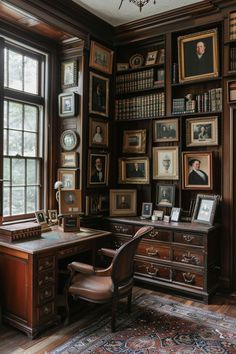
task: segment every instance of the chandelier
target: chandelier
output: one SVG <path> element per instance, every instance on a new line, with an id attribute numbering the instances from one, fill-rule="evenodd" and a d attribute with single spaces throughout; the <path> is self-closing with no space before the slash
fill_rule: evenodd
<path id="1" fill-rule="evenodd" d="M 138 6 L 140 10 L 141 13 L 141 11 L 143 6 L 149 3 L 150 0 L 129 0 L 129 2 L 131 2 Z M 124 0 L 121 0 L 121 2 L 119 8 L 120 9 Z M 156 0 L 154 0 L 153 3 L 156 4 Z"/>

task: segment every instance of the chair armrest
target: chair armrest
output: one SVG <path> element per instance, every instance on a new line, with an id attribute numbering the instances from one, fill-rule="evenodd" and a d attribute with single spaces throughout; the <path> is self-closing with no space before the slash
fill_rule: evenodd
<path id="1" fill-rule="evenodd" d="M 101 248 L 99 251 L 99 254 L 107 256 L 113 258 L 117 251 L 117 250 L 105 248 Z"/>
<path id="2" fill-rule="evenodd" d="M 95 274 L 95 270 L 93 266 L 85 263 L 77 262 L 73 262 L 68 265 L 68 269 L 71 271 L 74 271 L 79 272 L 85 274 Z"/>

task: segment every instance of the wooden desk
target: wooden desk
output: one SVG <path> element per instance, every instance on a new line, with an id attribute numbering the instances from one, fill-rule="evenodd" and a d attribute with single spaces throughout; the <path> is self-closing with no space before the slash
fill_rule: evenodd
<path id="1" fill-rule="evenodd" d="M 61 259 L 66 258 L 89 251 L 90 251 L 93 259 L 99 242 L 105 237 L 110 236 L 110 232 L 81 228 L 80 233 L 65 233 L 55 228 L 50 232 L 44 233 L 40 239 L 10 244 L 4 242 L 0 242 L 0 265 L 1 299 L 3 320 L 26 333 L 29 337 L 33 338 L 40 332 L 50 326 L 58 323 L 60 319 L 57 313 L 56 302 L 58 278 L 58 264 Z"/>

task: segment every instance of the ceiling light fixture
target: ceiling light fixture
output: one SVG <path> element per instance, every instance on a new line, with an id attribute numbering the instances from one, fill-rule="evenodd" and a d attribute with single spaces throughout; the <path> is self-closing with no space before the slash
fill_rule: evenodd
<path id="1" fill-rule="evenodd" d="M 143 6 L 144 6 L 149 3 L 150 0 L 129 0 L 129 2 L 131 2 L 138 6 L 140 10 L 141 13 L 141 11 Z M 121 0 L 121 2 L 119 8 L 120 9 L 124 0 Z M 153 3 L 156 4 L 156 0 L 154 0 Z"/>

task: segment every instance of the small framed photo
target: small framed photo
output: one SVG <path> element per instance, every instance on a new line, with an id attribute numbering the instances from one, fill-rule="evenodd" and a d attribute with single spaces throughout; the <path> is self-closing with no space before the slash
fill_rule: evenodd
<path id="1" fill-rule="evenodd" d="M 153 205 L 154 204 L 150 203 L 143 202 L 142 205 L 141 217 L 144 218 L 150 218 L 152 215 L 152 211 Z"/>
<path id="2" fill-rule="evenodd" d="M 188 119 L 186 121 L 186 146 L 211 146 L 218 145 L 218 117 L 214 116 L 215 117 L 206 117 L 199 119 L 194 118 Z"/>
<path id="3" fill-rule="evenodd" d="M 90 67 L 103 72 L 107 74 L 112 74 L 113 60 L 113 51 L 94 41 L 91 41 L 90 52 Z"/>
<path id="4" fill-rule="evenodd" d="M 64 118 L 73 117 L 76 115 L 77 101 L 77 96 L 74 92 L 72 93 L 63 93 L 59 94 L 58 99 L 59 116 Z"/>
<path id="5" fill-rule="evenodd" d="M 177 146 L 168 146 L 164 147 L 154 147 L 153 150 L 153 179 L 174 180 L 178 180 L 179 178 L 179 163 L 178 158 L 179 154 L 179 150 Z"/>
<path id="6" fill-rule="evenodd" d="M 57 223 L 58 219 L 58 217 L 57 210 L 48 210 L 48 214 L 49 222 L 53 223 Z"/>
<path id="7" fill-rule="evenodd" d="M 159 50 L 158 51 L 157 64 L 164 64 L 165 62 L 165 49 L 163 48 Z"/>
<path id="8" fill-rule="evenodd" d="M 156 83 L 159 84 L 164 84 L 165 76 L 165 70 L 162 68 L 161 68 L 157 70 L 157 79 Z"/>
<path id="9" fill-rule="evenodd" d="M 236 103 L 236 81 L 229 81 L 228 84 L 228 101 L 229 105 L 231 103 Z"/>
<path id="10" fill-rule="evenodd" d="M 81 202 L 82 204 L 81 194 L 81 190 L 75 189 L 73 190 L 61 190 L 60 193 L 60 213 L 63 214 L 78 213 L 82 211 L 82 207 Z"/>
<path id="11" fill-rule="evenodd" d="M 153 210 L 153 215 L 157 216 L 157 220 L 162 220 L 164 215 L 164 211 L 162 210 Z"/>
<path id="12" fill-rule="evenodd" d="M 158 51 L 156 50 L 154 51 L 148 52 L 147 55 L 145 64 L 146 66 L 150 65 L 154 65 L 156 63 Z"/>
<path id="13" fill-rule="evenodd" d="M 104 77 L 99 75 L 92 72 L 90 72 L 90 80 L 89 101 L 89 113 L 92 113 L 108 117 L 109 111 L 109 78 Z"/>
<path id="14" fill-rule="evenodd" d="M 60 144 L 63 150 L 67 151 L 71 151 L 75 149 L 77 146 L 79 142 L 78 137 L 75 131 L 73 130 L 66 130 L 62 132 L 60 138 Z"/>
<path id="15" fill-rule="evenodd" d="M 213 179 L 212 172 L 212 152 L 183 152 L 183 184 L 182 188 L 184 189 L 207 190 L 211 190 L 213 187 L 212 183 Z"/>
<path id="16" fill-rule="evenodd" d="M 171 211 L 170 220 L 174 222 L 178 222 L 180 220 L 181 212 L 181 208 L 179 208 L 173 207 Z"/>
<path id="17" fill-rule="evenodd" d="M 146 151 L 146 129 L 142 130 L 125 130 L 123 133 L 123 153 L 145 153 Z"/>
<path id="18" fill-rule="evenodd" d="M 62 182 L 62 189 L 67 190 L 75 189 L 76 188 L 77 176 L 77 169 L 58 169 L 58 172 L 57 179 Z"/>
<path id="19" fill-rule="evenodd" d="M 202 79 L 210 78 L 219 76 L 218 37 L 218 33 L 217 29 L 213 29 L 205 31 L 191 34 L 183 36 L 178 37 L 179 73 L 179 83 Z"/>
<path id="20" fill-rule="evenodd" d="M 175 185 L 165 184 L 157 184 L 156 193 L 156 205 L 160 207 L 173 207 L 175 200 Z"/>
<path id="21" fill-rule="evenodd" d="M 201 223 L 209 225 L 213 225 L 216 211 L 216 208 L 219 200 L 219 196 L 215 195 L 206 195 L 198 194 L 197 196 L 194 210 L 192 220 L 193 223 Z"/>
<path id="22" fill-rule="evenodd" d="M 47 220 L 46 215 L 44 211 L 45 210 L 40 210 L 35 212 L 36 219 L 38 224 L 42 225 L 46 225 L 47 224 Z"/>
<path id="23" fill-rule="evenodd" d="M 89 127 L 89 143 L 90 147 L 97 146 L 107 148 L 108 146 L 108 135 L 109 137 L 108 130 L 108 122 L 106 121 L 100 120 L 96 118 L 90 118 Z"/>
<path id="24" fill-rule="evenodd" d="M 110 191 L 110 216 L 136 216 L 137 214 L 137 190 L 129 189 L 125 189 L 123 190 L 119 189 L 117 190 L 113 189 L 111 190 Z"/>
<path id="25" fill-rule="evenodd" d="M 149 184 L 150 177 L 149 172 L 149 158 L 147 157 L 139 158 L 135 157 L 133 158 L 120 158 L 119 161 L 119 183 L 134 184 Z"/>
<path id="26" fill-rule="evenodd" d="M 129 63 L 117 63 L 117 71 L 124 71 L 129 69 Z"/>
<path id="27" fill-rule="evenodd" d="M 60 155 L 60 166 L 63 167 L 78 167 L 78 153 L 76 152 L 62 152 Z"/>
<path id="28" fill-rule="evenodd" d="M 153 141 L 156 142 L 165 142 L 178 141 L 179 139 L 178 120 L 179 119 L 167 119 L 163 120 L 155 120 L 153 123 Z"/>
<path id="29" fill-rule="evenodd" d="M 77 66 L 77 61 L 75 60 L 68 60 L 61 63 L 61 84 L 62 88 L 67 88 L 74 87 L 78 85 L 78 79 L 77 75 L 78 71 Z"/>
<path id="30" fill-rule="evenodd" d="M 100 154 L 90 153 L 89 156 L 89 160 L 88 169 L 89 167 L 88 176 L 88 186 L 90 187 L 95 186 L 95 187 L 108 185 L 108 171 L 109 165 L 108 167 L 109 161 L 109 154 Z"/>

